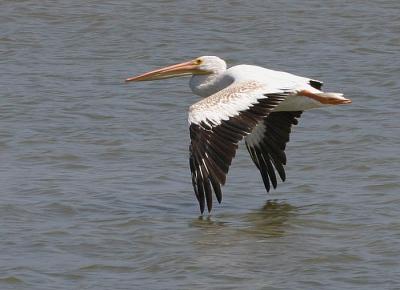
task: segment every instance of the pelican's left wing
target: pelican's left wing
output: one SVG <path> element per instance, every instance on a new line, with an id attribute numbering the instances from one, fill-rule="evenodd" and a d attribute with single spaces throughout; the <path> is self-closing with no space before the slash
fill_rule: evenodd
<path id="1" fill-rule="evenodd" d="M 257 124 L 257 125 L 250 135 L 245 138 L 247 148 L 254 163 L 260 171 L 267 193 L 270 189 L 270 183 L 275 189 L 277 186 L 277 179 L 275 171 L 278 173 L 282 181 L 285 181 L 286 177 L 284 166 L 286 163 L 286 156 L 285 152 L 286 144 L 289 142 L 292 125 L 297 125 L 302 112 L 303 111 L 282 111 L 280 112 L 272 112 L 261 122 Z"/>
<path id="2" fill-rule="evenodd" d="M 281 102 L 292 92 L 282 90 L 268 91 L 260 84 L 256 82 L 243 82 L 245 83 L 234 84 L 192 105 L 189 110 L 190 136 L 191 140 L 190 151 L 190 166 L 194 190 L 200 206 L 200 210 L 203 214 L 206 202 L 209 212 L 212 207 L 212 191 L 216 196 L 219 203 L 222 199 L 221 186 L 225 184 L 227 174 L 239 142 L 245 136 L 251 133 L 258 122 L 262 120 Z"/>

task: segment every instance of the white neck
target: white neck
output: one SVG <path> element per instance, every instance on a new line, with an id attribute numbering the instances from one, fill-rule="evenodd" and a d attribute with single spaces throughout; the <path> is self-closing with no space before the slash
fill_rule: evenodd
<path id="1" fill-rule="evenodd" d="M 224 73 L 225 71 L 216 72 L 211 74 L 205 75 L 193 75 L 191 79 L 189 84 L 191 89 L 194 94 L 204 97 L 207 97 L 217 92 L 230 85 L 234 81 L 231 77 Z"/>

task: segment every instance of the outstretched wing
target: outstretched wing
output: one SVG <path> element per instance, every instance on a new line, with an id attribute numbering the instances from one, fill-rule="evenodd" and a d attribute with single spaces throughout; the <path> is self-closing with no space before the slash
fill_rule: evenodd
<path id="1" fill-rule="evenodd" d="M 263 120 L 271 111 L 291 93 L 283 90 L 267 91 L 257 82 L 246 82 L 232 85 L 207 98 L 200 101 L 191 106 L 189 110 L 190 136 L 191 140 L 190 151 L 190 166 L 194 190 L 199 203 L 201 213 L 203 213 L 206 203 L 209 212 L 212 207 L 212 191 L 216 196 L 219 203 L 222 199 L 221 186 L 225 184 L 227 174 L 240 140 L 245 136 L 251 133 L 259 121 Z"/>
<path id="2" fill-rule="evenodd" d="M 259 122 L 250 135 L 246 136 L 246 146 L 255 164 L 260 171 L 267 192 L 269 192 L 271 184 L 275 189 L 277 186 L 277 180 L 275 170 L 278 174 L 283 182 L 286 177 L 284 167 L 286 163 L 286 156 L 285 151 L 286 145 L 289 140 L 289 136 L 291 132 L 291 127 L 298 124 L 298 119 L 302 113 L 302 111 L 285 112 L 271 112 L 263 121 Z"/>

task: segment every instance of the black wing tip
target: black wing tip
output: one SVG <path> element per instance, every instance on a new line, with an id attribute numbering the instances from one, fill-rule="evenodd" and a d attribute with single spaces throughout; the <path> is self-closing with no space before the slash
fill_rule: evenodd
<path id="1" fill-rule="evenodd" d="M 205 211 L 205 205 L 200 203 L 199 202 L 199 206 L 200 214 L 203 215 Z M 207 203 L 207 210 L 209 214 L 211 213 L 212 209 L 212 204 L 210 207 Z"/>
<path id="2" fill-rule="evenodd" d="M 211 196 L 210 198 L 202 197 L 205 199 L 201 199 L 203 198 L 197 194 L 196 193 L 196 197 L 198 201 L 199 205 L 199 209 L 201 214 L 204 214 L 204 212 L 207 205 L 207 209 L 208 213 L 211 213 L 213 207 L 212 198 Z M 214 190 L 215 195 L 218 202 L 220 205 L 222 202 L 222 193 L 220 189 L 219 187 L 217 191 Z M 197 190 L 196 189 L 195 187 L 195 193 Z"/>
<path id="3" fill-rule="evenodd" d="M 197 198 L 199 203 L 199 206 L 201 214 L 204 214 L 205 208 L 206 205 L 208 213 L 211 213 L 213 207 L 212 196 L 208 197 L 206 195 L 205 200 L 207 202 L 204 202 L 204 200 L 199 200 L 200 197 L 196 195 Z M 222 193 L 219 187 L 216 191 L 214 188 L 214 192 L 217 200 L 220 205 L 222 201 Z M 212 194 L 211 192 L 210 194 Z"/>
<path id="4" fill-rule="evenodd" d="M 200 207 L 200 212 L 203 216 L 204 212 L 204 207 L 201 207 L 201 204 Z"/>

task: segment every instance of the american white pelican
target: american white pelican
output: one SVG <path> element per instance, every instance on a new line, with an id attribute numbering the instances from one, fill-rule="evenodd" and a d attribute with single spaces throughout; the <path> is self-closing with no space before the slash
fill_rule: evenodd
<path id="1" fill-rule="evenodd" d="M 345 98 L 339 93 L 327 93 L 321 91 L 322 82 L 284 72 L 271 70 L 257 66 L 249 65 L 239 65 L 227 69 L 225 61 L 215 56 L 202 56 L 190 61 L 154 70 L 144 74 L 126 79 L 126 82 L 135 81 L 148 81 L 188 75 L 192 75 L 190 82 L 190 89 L 196 94 L 205 98 L 190 106 L 188 118 L 191 142 L 189 159 L 193 186 L 202 214 L 206 203 L 209 213 L 212 208 L 212 191 L 220 204 L 222 199 L 221 186 L 225 184 L 227 174 L 239 143 L 244 137 L 246 145 L 251 157 L 261 174 L 266 190 L 270 190 L 271 184 L 275 189 L 277 185 L 276 171 L 282 181 L 286 179 L 284 167 L 286 163 L 285 147 L 288 141 L 292 125 L 296 125 L 303 110 L 326 106 L 351 103 L 351 100 Z"/>

